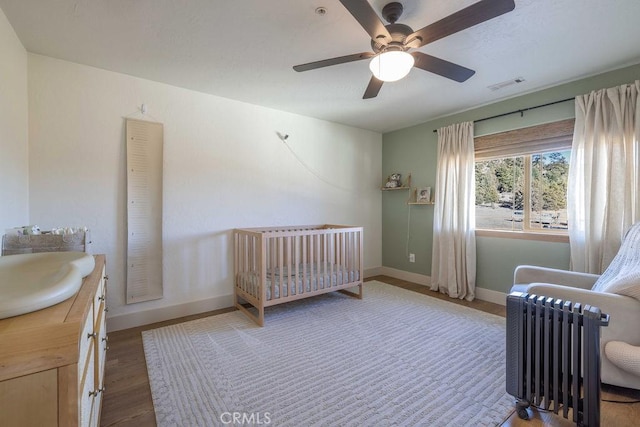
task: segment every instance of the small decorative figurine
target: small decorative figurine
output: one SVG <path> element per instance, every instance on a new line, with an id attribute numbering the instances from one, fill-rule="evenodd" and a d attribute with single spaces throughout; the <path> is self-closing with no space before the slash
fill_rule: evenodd
<path id="1" fill-rule="evenodd" d="M 399 173 L 394 173 L 389 176 L 389 177 L 386 183 L 385 184 L 385 188 L 397 188 L 402 186 L 401 179 L 401 174 Z"/>

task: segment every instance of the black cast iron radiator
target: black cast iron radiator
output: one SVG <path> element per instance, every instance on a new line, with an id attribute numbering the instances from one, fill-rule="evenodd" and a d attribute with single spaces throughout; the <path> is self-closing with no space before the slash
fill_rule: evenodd
<path id="1" fill-rule="evenodd" d="M 564 418 L 569 418 L 569 409 L 572 409 L 573 421 L 582 426 L 600 426 L 600 327 L 608 325 L 609 316 L 601 313 L 600 308 L 546 297 L 514 292 L 507 296 L 506 391 L 516 398 L 516 409 L 520 418 L 528 419 L 528 406 L 533 405 L 546 410 L 552 410 L 556 414 L 562 413 Z"/>

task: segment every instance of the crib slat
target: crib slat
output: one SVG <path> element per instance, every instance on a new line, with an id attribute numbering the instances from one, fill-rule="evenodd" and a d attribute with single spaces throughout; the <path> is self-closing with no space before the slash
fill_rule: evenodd
<path id="1" fill-rule="evenodd" d="M 294 250 L 293 248 L 294 254 L 295 271 L 294 286 L 296 295 L 299 291 L 298 283 L 300 279 L 300 238 L 296 235 L 293 242 Z"/>
<path id="2" fill-rule="evenodd" d="M 322 274 L 321 263 L 321 253 L 320 236 L 322 235 L 316 235 L 316 265 L 314 270 L 316 271 L 317 281 L 315 284 L 315 289 L 312 286 L 312 290 L 321 289 L 320 288 L 320 278 Z"/>
<path id="3" fill-rule="evenodd" d="M 342 259 L 343 255 L 343 240 L 344 234 L 341 230 L 336 233 L 336 260 L 335 258 L 336 266 L 336 286 L 341 284 L 341 280 L 344 279 L 337 276 L 343 276 L 343 268 L 344 268 Z"/>
<path id="4" fill-rule="evenodd" d="M 302 260 L 303 264 L 302 266 L 303 270 L 302 283 L 302 288 L 300 292 L 304 294 L 306 287 L 307 274 L 308 266 L 308 246 L 307 248 L 308 242 L 308 236 L 305 235 L 301 236 L 302 253 L 303 255 Z"/>
<path id="5" fill-rule="evenodd" d="M 240 235 L 238 233 L 234 233 L 233 254 L 234 252 L 234 280 L 233 278 L 234 289 L 233 302 L 234 306 L 238 305 L 238 299 L 236 290 L 235 290 L 238 286 L 240 282 L 239 277 L 239 270 L 238 266 L 240 258 L 239 257 L 239 253 L 238 248 Z"/>
<path id="6" fill-rule="evenodd" d="M 352 233 L 348 232 L 345 235 L 345 252 L 344 254 L 346 279 L 345 277 L 344 282 L 351 282 L 351 274 L 352 270 L 351 266 L 350 257 L 351 250 Z"/>
<path id="7" fill-rule="evenodd" d="M 314 266 L 315 266 L 316 249 L 315 242 L 316 236 L 312 234 L 309 238 L 309 261 L 308 259 L 309 267 L 309 285 L 308 289 L 311 290 L 313 284 L 316 279 L 317 272 Z M 307 288 L 304 289 L 307 290 Z"/>
<path id="8" fill-rule="evenodd" d="M 342 246 L 341 241 L 344 237 L 344 232 L 338 232 L 336 236 L 336 255 L 335 260 L 336 266 L 336 283 L 340 285 L 340 281 L 338 281 L 338 276 L 342 274 L 343 263 L 342 260 Z"/>
<path id="9" fill-rule="evenodd" d="M 244 250 L 246 237 L 247 236 L 243 235 L 239 237 L 238 246 L 239 253 L 240 259 L 239 267 L 240 271 L 244 271 L 245 269 L 245 248 Z"/>
<path id="10" fill-rule="evenodd" d="M 284 292 L 284 274 L 283 263 L 284 259 L 283 248 L 283 240 L 282 236 L 277 238 L 278 253 L 277 255 L 279 271 L 278 277 L 279 297 L 282 298 L 286 296 Z"/>
<path id="11" fill-rule="evenodd" d="M 327 234 L 323 234 L 322 236 L 321 234 L 322 246 L 322 251 L 323 257 L 322 261 L 323 269 L 323 277 L 322 290 L 326 287 L 330 287 L 331 286 L 331 282 L 327 283 L 327 279 L 331 280 L 332 279 L 328 277 L 327 270 L 327 239 L 328 235 Z"/>
<path id="12" fill-rule="evenodd" d="M 352 281 L 352 277 L 354 278 L 356 277 L 352 274 L 354 270 L 353 265 L 353 255 L 352 253 L 354 249 L 353 241 L 354 237 L 353 233 L 350 231 L 347 235 L 346 258 L 347 278 L 350 283 Z"/>
<path id="13" fill-rule="evenodd" d="M 286 281 L 287 291 L 287 295 L 290 295 L 292 289 L 291 282 L 291 278 L 294 272 L 293 268 L 292 257 L 291 236 L 286 236 L 286 256 L 287 272 Z"/>
<path id="14" fill-rule="evenodd" d="M 322 289 L 324 286 L 324 274 L 322 266 L 323 254 L 324 247 L 322 242 L 324 237 L 321 235 L 316 235 L 316 251 L 317 281 L 314 289 Z M 321 287 L 321 281 L 323 282 Z"/>
<path id="15" fill-rule="evenodd" d="M 350 282 L 354 281 L 356 279 L 356 275 L 354 273 L 355 269 L 354 260 L 354 255 L 353 253 L 356 248 L 354 242 L 355 244 L 355 236 L 353 231 L 347 232 L 346 249 L 345 260 L 346 258 L 346 267 L 347 281 Z"/>
<path id="16" fill-rule="evenodd" d="M 251 261 L 249 269 L 249 271 L 258 271 L 258 263 L 256 246 L 257 242 L 257 238 L 255 236 L 251 236 L 249 237 L 250 241 L 250 247 Z"/>
<path id="17" fill-rule="evenodd" d="M 252 246 L 252 237 L 247 235 L 246 238 L 246 243 L 245 247 L 246 251 L 246 271 L 251 271 L 251 270 L 253 263 L 253 251 L 251 250 Z"/>
<path id="18" fill-rule="evenodd" d="M 342 242 L 341 244 L 343 234 L 341 232 L 337 232 L 335 237 L 336 243 L 336 255 L 335 259 L 336 265 L 336 285 L 340 284 L 340 283 L 337 276 L 342 274 Z"/>
<path id="19" fill-rule="evenodd" d="M 342 280 L 341 284 L 348 282 L 348 278 L 344 278 L 348 273 L 347 274 L 346 263 L 346 238 L 345 233 L 341 233 L 340 238 L 341 251 L 340 264 L 341 264 Z"/>
<path id="20" fill-rule="evenodd" d="M 349 250 L 349 254 L 350 266 L 349 270 L 354 273 L 354 280 L 356 280 L 355 272 L 357 269 L 356 256 L 357 258 L 357 233 L 353 232 L 350 233 L 351 239 L 351 247 Z"/>
<path id="21" fill-rule="evenodd" d="M 252 266 L 252 270 L 255 271 L 259 271 L 262 264 L 260 262 L 260 255 L 261 253 L 259 245 L 259 240 L 258 238 L 254 236 L 252 242 L 252 251 L 254 254 L 254 265 Z"/>
<path id="22" fill-rule="evenodd" d="M 257 291 L 259 300 L 258 313 L 258 324 L 262 326 L 264 323 L 264 308 L 266 300 L 266 285 L 267 253 L 265 236 L 261 234 L 257 236 L 257 247 L 259 251 L 260 264 L 258 269 L 259 273 L 258 283 L 260 288 Z"/>
<path id="23" fill-rule="evenodd" d="M 357 233 L 358 237 L 358 267 L 357 267 L 360 274 L 359 280 L 362 281 L 363 279 L 364 254 L 363 249 L 363 232 L 360 231 Z"/>
<path id="24" fill-rule="evenodd" d="M 270 282 L 271 286 L 271 300 L 275 299 L 275 293 L 276 279 L 275 275 L 276 259 L 276 242 L 275 238 L 269 238 L 270 263 L 269 268 L 271 272 L 271 278 Z"/>
<path id="25" fill-rule="evenodd" d="M 330 272 L 330 276 L 332 279 L 336 273 L 337 275 L 336 266 L 336 251 L 335 253 L 336 248 L 336 244 L 335 240 L 337 234 L 333 233 L 330 235 L 329 244 L 329 260 Z"/>

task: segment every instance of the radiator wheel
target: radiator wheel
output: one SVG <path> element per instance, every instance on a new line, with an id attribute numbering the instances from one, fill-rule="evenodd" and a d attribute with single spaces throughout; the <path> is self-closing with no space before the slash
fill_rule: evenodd
<path id="1" fill-rule="evenodd" d="M 530 405 L 531 404 L 527 401 L 523 400 L 517 400 L 516 403 L 516 411 L 519 418 L 525 420 L 529 420 L 531 416 L 529 407 Z"/>

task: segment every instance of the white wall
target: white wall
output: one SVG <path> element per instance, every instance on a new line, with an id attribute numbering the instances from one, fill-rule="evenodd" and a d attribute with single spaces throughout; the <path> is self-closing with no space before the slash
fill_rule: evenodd
<path id="1" fill-rule="evenodd" d="M 111 72 L 29 53 L 30 218 L 42 228 L 86 225 L 92 230 L 93 252 L 107 254 L 111 330 L 196 311 L 231 305 L 232 276 L 231 229 L 238 227 L 330 223 L 365 226 L 365 269 L 381 266 L 381 134 L 217 97 Z M 125 306 L 125 252 L 126 202 L 124 117 L 144 118 L 137 110 L 143 102 L 148 106 L 148 119 L 164 123 L 164 261 L 164 299 Z M 287 143 L 308 168 L 303 165 L 277 136 L 277 132 L 290 134 Z"/>
<path id="2" fill-rule="evenodd" d="M 1 9 L 0 10 L 0 234 L 4 234 L 4 230 L 11 227 L 25 225 L 29 222 L 28 211 L 28 194 L 29 176 L 28 153 L 28 108 L 27 85 L 27 53 Z"/>

